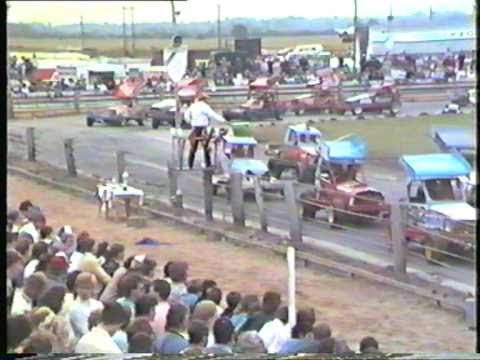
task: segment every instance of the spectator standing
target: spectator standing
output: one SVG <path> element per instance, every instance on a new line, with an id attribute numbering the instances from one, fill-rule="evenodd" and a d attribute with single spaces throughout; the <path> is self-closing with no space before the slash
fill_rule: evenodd
<path id="1" fill-rule="evenodd" d="M 290 338 L 291 334 L 291 329 L 288 323 L 288 306 L 281 306 L 278 310 L 274 319 L 266 323 L 261 329 L 258 334 L 262 340 L 269 354 L 270 353 L 277 353 L 282 347 L 286 341 Z"/>
<path id="2" fill-rule="evenodd" d="M 236 344 L 234 348 L 234 352 L 239 353 L 254 354 L 263 353 L 267 352 L 264 344 L 261 338 L 256 331 L 246 331 L 248 332 L 241 333 L 238 337 Z"/>
<path id="3" fill-rule="evenodd" d="M 176 304 L 172 304 L 168 312 L 166 320 L 166 325 L 165 327 L 166 333 L 155 341 L 153 347 L 153 353 L 161 355 L 173 355 L 178 354 L 183 350 L 189 346 L 186 332 L 187 328 L 186 323 L 187 323 L 188 309 L 183 305 L 178 303 Z"/>
<path id="4" fill-rule="evenodd" d="M 154 316 L 152 324 L 153 331 L 158 338 L 163 335 L 165 331 L 166 318 L 170 307 L 169 299 L 171 288 L 169 282 L 163 279 L 158 279 L 153 281 L 153 288 L 154 292 L 158 295 L 158 302 L 154 309 Z"/>
<path id="5" fill-rule="evenodd" d="M 13 299 L 11 310 L 11 315 L 23 315 L 31 311 L 35 305 L 36 301 L 38 300 L 40 295 L 43 291 L 46 283 L 46 276 L 42 273 L 36 273 L 27 278 L 26 279 L 24 287 L 16 289 L 14 294 Z"/>
<path id="6" fill-rule="evenodd" d="M 135 302 L 144 294 L 144 290 L 143 283 L 141 275 L 135 272 L 131 272 L 124 275 L 120 280 L 118 286 L 118 294 L 120 298 L 116 300 L 119 304 L 130 310 L 133 320 L 135 317 Z"/>
<path id="7" fill-rule="evenodd" d="M 195 306 L 195 308 L 191 318 L 193 319 L 200 320 L 205 322 L 209 329 L 209 333 L 207 341 L 207 346 L 212 346 L 215 341 L 213 331 L 213 326 L 218 317 L 217 314 L 216 304 L 209 300 L 203 300 Z"/>
<path id="8" fill-rule="evenodd" d="M 201 295 L 202 289 L 202 283 L 199 279 L 194 279 L 187 282 L 187 293 L 182 295 L 180 299 L 181 299 L 182 303 L 183 303 L 189 308 L 190 312 L 193 312 L 195 305 L 198 301 Z"/>
<path id="9" fill-rule="evenodd" d="M 89 331 L 88 324 L 88 320 L 92 312 L 99 310 L 103 310 L 103 304 L 94 298 L 95 288 L 97 284 L 97 281 L 94 275 L 89 273 L 81 273 L 76 277 L 75 284 L 75 288 L 76 298 L 71 306 L 69 313 L 69 319 L 76 338 L 79 339 Z"/>
<path id="10" fill-rule="evenodd" d="M 112 335 L 121 328 L 125 311 L 121 305 L 117 303 L 106 303 L 102 312 L 101 321 L 99 325 L 94 327 L 80 339 L 75 347 L 75 353 L 102 353 L 106 354 L 115 353 L 122 353 L 120 349 L 112 339 Z"/>
<path id="11" fill-rule="evenodd" d="M 258 331 L 268 322 L 275 318 L 275 314 L 279 307 L 281 303 L 281 297 L 279 293 L 270 291 L 265 293 L 263 298 L 262 305 L 262 310 L 258 313 L 249 318 L 245 323 L 240 329 L 240 332 L 252 330 Z"/>
<path id="12" fill-rule="evenodd" d="M 110 277 L 113 277 L 115 271 L 121 267 L 124 260 L 125 254 L 125 250 L 124 246 L 120 244 L 115 243 L 110 246 L 105 255 L 105 262 L 102 266 L 103 268 Z"/>
<path id="13" fill-rule="evenodd" d="M 369 336 L 364 338 L 360 341 L 359 347 L 360 353 L 365 354 L 377 354 L 381 353 L 379 349 L 379 345 L 377 341 L 372 337 Z"/>
<path id="14" fill-rule="evenodd" d="M 28 317 L 24 315 L 17 316 L 8 317 L 7 322 L 7 353 L 11 353 L 15 352 L 17 348 L 23 340 L 29 337 L 32 332 L 32 327 Z"/>
<path id="15" fill-rule="evenodd" d="M 204 353 L 209 354 L 232 354 L 233 352 L 231 346 L 232 339 L 234 331 L 234 327 L 229 319 L 225 317 L 223 317 L 216 320 L 213 327 L 213 332 L 215 341 L 214 345 L 210 346 L 205 349 Z"/>
<path id="16" fill-rule="evenodd" d="M 203 354 L 207 342 L 209 331 L 209 329 L 206 323 L 200 320 L 192 320 L 188 328 L 189 346 L 179 353 L 182 355 L 188 355 L 197 356 Z"/>
<path id="17" fill-rule="evenodd" d="M 9 313 L 13 298 L 16 286 L 18 288 L 23 279 L 24 263 L 22 257 L 16 250 L 12 249 L 7 249 L 7 261 L 6 280 L 7 309 L 7 313 Z"/>
<path id="18" fill-rule="evenodd" d="M 241 300 L 241 294 L 237 292 L 234 292 L 236 291 L 228 293 L 226 299 L 227 307 L 221 315 L 230 318 L 232 317 Z"/>
<path id="19" fill-rule="evenodd" d="M 253 316 L 256 312 L 260 310 L 260 303 L 258 297 L 255 295 L 247 295 L 241 299 L 239 311 L 231 317 L 231 321 L 235 328 L 235 332 L 239 332 L 240 328 L 246 323 L 249 318 Z"/>

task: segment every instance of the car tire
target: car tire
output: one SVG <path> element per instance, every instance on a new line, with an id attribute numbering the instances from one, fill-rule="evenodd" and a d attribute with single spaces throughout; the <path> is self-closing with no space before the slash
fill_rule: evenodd
<path id="1" fill-rule="evenodd" d="M 353 114 L 357 116 L 361 114 L 362 114 L 363 110 L 362 108 L 357 106 L 358 107 L 353 108 Z"/>
<path id="2" fill-rule="evenodd" d="M 304 204 L 302 208 L 302 217 L 305 219 L 314 219 L 316 214 L 317 209 L 313 206 L 305 204 Z"/>
<path id="3" fill-rule="evenodd" d="M 88 117 L 87 116 L 86 122 L 88 127 L 92 127 L 94 122 L 94 120 L 92 118 Z"/>
<path id="4" fill-rule="evenodd" d="M 299 172 L 297 168 L 297 177 L 298 177 L 300 182 L 310 184 L 314 184 L 315 182 L 315 168 L 306 168 L 301 175 L 302 176 L 298 176 Z"/>
<path id="5" fill-rule="evenodd" d="M 142 119 L 138 120 L 137 121 L 138 126 L 144 126 L 144 120 Z"/>
<path id="6" fill-rule="evenodd" d="M 217 196 L 219 188 L 219 186 L 217 185 L 212 185 L 212 192 L 213 196 Z"/>
<path id="7" fill-rule="evenodd" d="M 152 119 L 152 128 L 154 129 L 158 129 L 159 125 L 159 121 L 155 119 Z"/>

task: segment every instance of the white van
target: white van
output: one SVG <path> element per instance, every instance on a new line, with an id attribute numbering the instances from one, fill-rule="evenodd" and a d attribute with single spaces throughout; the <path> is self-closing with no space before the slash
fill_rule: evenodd
<path id="1" fill-rule="evenodd" d="M 325 51 L 323 46 L 320 44 L 312 44 L 310 45 L 302 45 L 296 46 L 289 54 L 288 52 L 287 58 L 291 57 L 292 56 L 305 56 L 303 57 L 315 56 L 324 55 Z"/>

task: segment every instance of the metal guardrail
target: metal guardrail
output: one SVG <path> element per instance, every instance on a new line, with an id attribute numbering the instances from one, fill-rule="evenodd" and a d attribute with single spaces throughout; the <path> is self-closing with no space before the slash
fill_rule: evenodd
<path id="1" fill-rule="evenodd" d="M 466 89 L 470 89 L 475 86 L 475 82 L 467 81 L 469 82 L 459 82 L 443 84 L 422 84 L 400 85 L 396 87 L 402 92 L 411 94 L 420 93 L 426 94 L 431 92 L 435 93 L 437 92 Z M 45 96 L 32 96 L 28 98 L 14 97 L 14 104 L 38 104 L 43 102 L 49 104 L 53 103 L 72 102 L 74 98 L 72 91 L 71 94 L 58 98 L 52 98 Z M 206 90 L 210 97 L 245 97 L 248 93 L 248 86 L 225 86 L 223 87 L 217 87 L 216 91 Z M 297 95 L 307 93 L 312 91 L 304 84 L 300 85 L 283 85 L 279 86 L 279 95 Z M 113 100 L 119 100 L 110 95 L 91 94 L 80 94 L 79 102 L 89 102 Z M 359 92 L 367 90 L 369 86 L 342 86 L 343 92 L 350 93 Z M 143 94 L 138 97 L 139 100 L 158 99 L 162 93 L 154 94 Z M 170 95 L 170 93 L 163 93 Z"/>

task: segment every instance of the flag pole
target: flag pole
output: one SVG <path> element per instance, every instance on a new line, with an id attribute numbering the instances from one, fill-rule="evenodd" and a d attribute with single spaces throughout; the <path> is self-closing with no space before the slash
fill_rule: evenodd
<path id="1" fill-rule="evenodd" d="M 288 247 L 287 250 L 288 276 L 288 323 L 291 330 L 295 326 L 296 322 L 296 310 L 295 295 L 296 291 L 295 286 L 295 248 L 291 247 Z"/>

